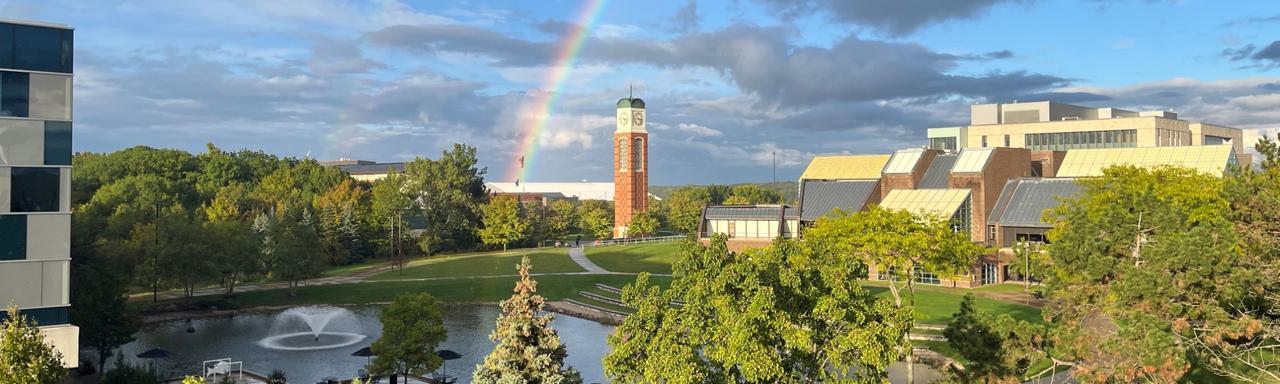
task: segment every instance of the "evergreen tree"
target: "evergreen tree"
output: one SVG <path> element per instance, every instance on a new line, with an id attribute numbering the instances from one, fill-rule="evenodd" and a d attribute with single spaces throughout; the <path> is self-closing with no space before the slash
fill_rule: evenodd
<path id="1" fill-rule="evenodd" d="M 66 370 L 62 365 L 62 355 L 46 342 L 43 335 L 31 320 L 19 314 L 16 306 L 10 304 L 7 310 L 7 317 L 0 325 L 0 383 L 49 384 L 61 384 L 66 376 Z"/>
<path id="2" fill-rule="evenodd" d="M 544 306 L 544 298 L 536 293 L 536 282 L 529 276 L 530 262 L 526 256 L 518 267 L 520 278 L 515 287 L 513 296 L 501 303 L 502 313 L 497 320 L 497 326 L 490 338 L 497 343 L 494 349 L 474 371 L 472 382 L 479 384 L 518 383 L 545 384 L 566 384 L 583 383 L 578 371 L 563 364 L 568 352 L 551 325 L 553 319 L 551 315 L 540 314 Z"/>

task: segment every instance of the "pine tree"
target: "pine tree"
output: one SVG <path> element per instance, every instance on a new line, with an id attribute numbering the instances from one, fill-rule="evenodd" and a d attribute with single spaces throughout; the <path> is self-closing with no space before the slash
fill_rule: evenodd
<path id="1" fill-rule="evenodd" d="M 538 315 L 543 310 L 545 299 L 536 293 L 536 282 L 529 276 L 530 262 L 526 256 L 518 267 L 520 278 L 515 287 L 513 296 L 501 303 L 502 313 L 497 320 L 497 326 L 490 338 L 497 343 L 494 349 L 474 371 L 472 381 L 477 384 L 502 383 L 564 384 L 583 383 L 578 371 L 563 364 L 568 352 L 551 325 L 553 315 Z"/>
<path id="2" fill-rule="evenodd" d="M 19 314 L 16 306 L 11 304 L 7 310 L 7 317 L 0 325 L 0 383 L 58 384 L 62 382 L 66 375 L 66 371 L 62 366 L 60 353 L 47 344 L 42 334 L 28 318 Z"/>

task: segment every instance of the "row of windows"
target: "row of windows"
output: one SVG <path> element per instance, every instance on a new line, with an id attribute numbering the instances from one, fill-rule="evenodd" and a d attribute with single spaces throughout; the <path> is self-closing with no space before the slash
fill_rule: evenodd
<path id="1" fill-rule="evenodd" d="M 73 31 L 61 29 L 35 26 L 0 23 L 0 67 L 34 71 L 71 73 L 73 68 Z"/>
<path id="2" fill-rule="evenodd" d="M 1036 150 L 1060 150 L 1102 148 L 1136 147 L 1137 139 L 1137 130 L 1133 129 L 1122 130 L 1071 132 L 1025 134 L 1025 148 Z"/>
<path id="3" fill-rule="evenodd" d="M 1219 145 L 1226 144 L 1231 142 L 1231 138 L 1222 137 L 1209 135 L 1203 135 L 1203 145 Z"/>
<path id="4" fill-rule="evenodd" d="M 69 76 L 63 75 L 39 74 L 20 72 L 0 71 L 0 116 L 13 117 L 24 117 L 46 119 L 70 120 L 71 90 L 71 80 Z"/>
<path id="5" fill-rule="evenodd" d="M 27 217 L 24 215 L 0 215 L 0 260 L 22 260 L 26 258 L 27 250 Z"/>
<path id="6" fill-rule="evenodd" d="M 643 139 L 639 138 L 634 138 L 634 151 L 625 137 L 618 140 L 618 164 L 617 169 L 624 171 L 632 170 L 643 171 L 643 167 L 645 163 L 644 152 L 644 146 Z"/>
<path id="7" fill-rule="evenodd" d="M 965 201 L 952 216 L 950 220 L 954 231 L 958 232 L 967 233 L 971 231 L 971 198 L 965 200 Z"/>
<path id="8" fill-rule="evenodd" d="M 59 307 L 28 309 L 19 310 L 19 315 L 27 318 L 35 322 L 37 326 L 65 325 L 70 323 L 68 306 Z M 0 322 L 6 321 L 8 316 L 7 312 L 0 311 Z"/>
<path id="9" fill-rule="evenodd" d="M 58 212 L 60 208 L 60 168 L 14 167 L 9 169 L 10 173 L 9 195 L 10 199 L 10 212 L 16 213 L 39 212 Z"/>
<path id="10" fill-rule="evenodd" d="M 933 138 L 929 138 L 929 148 L 931 149 L 942 150 L 948 152 L 952 152 L 956 151 L 958 146 L 956 137 L 937 137 Z"/>
<path id="11" fill-rule="evenodd" d="M 1185 146 L 1191 144 L 1191 134 L 1187 132 L 1172 130 L 1160 129 L 1156 129 L 1157 141 L 1157 146 Z"/>
<path id="12" fill-rule="evenodd" d="M 918 265 L 913 267 L 911 279 L 915 282 L 923 284 L 940 285 L 940 278 L 935 274 Z M 896 268 L 886 268 L 877 271 L 876 279 L 884 281 L 898 281 L 899 277 Z"/>

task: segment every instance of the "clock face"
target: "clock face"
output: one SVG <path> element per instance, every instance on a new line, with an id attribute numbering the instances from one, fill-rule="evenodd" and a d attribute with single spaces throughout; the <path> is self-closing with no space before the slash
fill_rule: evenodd
<path id="1" fill-rule="evenodd" d="M 623 125 L 624 126 L 628 124 L 628 117 L 624 115 L 618 117 L 618 121 L 619 125 Z"/>
<path id="2" fill-rule="evenodd" d="M 644 120 L 643 112 L 635 111 L 632 116 L 632 120 L 634 121 L 636 125 L 642 125 Z"/>

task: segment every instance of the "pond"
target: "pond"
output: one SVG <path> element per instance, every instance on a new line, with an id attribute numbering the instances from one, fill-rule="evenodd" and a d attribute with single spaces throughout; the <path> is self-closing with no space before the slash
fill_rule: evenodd
<path id="1" fill-rule="evenodd" d="M 154 364 L 156 369 L 171 376 L 199 372 L 202 361 L 223 358 L 242 361 L 246 370 L 266 375 L 275 370 L 284 371 L 291 383 L 314 383 L 325 377 L 351 378 L 366 364 L 366 358 L 352 356 L 353 352 L 372 343 L 381 333 L 378 306 L 343 307 L 335 311 L 331 308 L 299 307 L 281 311 L 239 314 L 235 316 L 193 319 L 190 324 L 196 332 L 186 333 L 188 323 L 182 320 L 148 324 L 136 336 L 135 341 L 122 347 L 123 355 L 129 360 L 145 365 Z M 443 306 L 448 339 L 438 348 L 452 350 L 462 355 L 460 359 L 445 362 L 448 374 L 459 377 L 459 384 L 469 383 L 472 369 L 494 348 L 488 336 L 494 327 L 500 309 L 490 305 Z M 601 359 L 610 351 L 606 340 L 615 327 L 556 313 L 553 325 L 568 348 L 567 364 L 579 370 L 586 383 L 606 382 Z M 155 361 L 142 360 L 132 357 L 153 348 L 162 348 L 173 354 L 169 358 Z M 918 364 L 916 382 L 928 382 L 939 377 L 937 372 Z M 891 382 L 903 382 L 902 363 L 890 368 Z M 311 332 L 317 327 L 323 330 L 318 336 Z"/>

